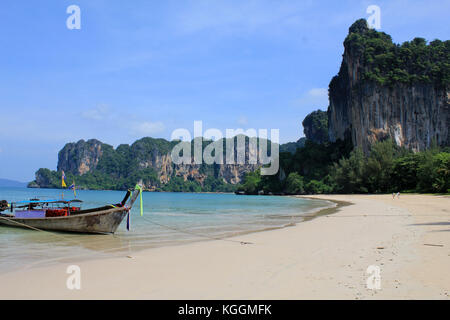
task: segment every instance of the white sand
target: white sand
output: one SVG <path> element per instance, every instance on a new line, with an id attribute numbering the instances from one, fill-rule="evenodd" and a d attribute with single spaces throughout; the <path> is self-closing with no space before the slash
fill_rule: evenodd
<path id="1" fill-rule="evenodd" d="M 418 195 L 401 195 L 400 199 L 393 200 L 391 195 L 362 196 L 357 195 L 316 196 L 324 199 L 350 201 L 354 204 L 346 207 L 333 215 L 320 217 L 288 228 L 245 235 L 237 238 L 253 243 L 248 245 L 222 241 L 210 241 L 146 250 L 129 257 L 84 261 L 73 261 L 47 267 L 8 273 L 0 276 L 0 299 L 28 298 L 38 299 L 285 299 L 450 299 L 450 197 Z M 66 286 L 68 264 L 78 264 L 81 268 L 81 290 L 68 290 Z M 371 265 L 379 266 L 381 271 L 381 290 L 371 290 L 366 287 L 366 269 Z"/>

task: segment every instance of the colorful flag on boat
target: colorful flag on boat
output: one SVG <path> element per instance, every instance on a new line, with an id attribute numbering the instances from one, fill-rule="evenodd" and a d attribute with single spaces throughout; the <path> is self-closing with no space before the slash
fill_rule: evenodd
<path id="1" fill-rule="evenodd" d="M 73 179 L 73 184 L 68 188 L 71 189 L 72 189 L 74 193 L 74 197 L 76 198 L 76 188 L 74 180 Z"/>
<path id="2" fill-rule="evenodd" d="M 135 188 L 135 190 L 139 192 L 140 200 L 140 215 L 143 216 L 143 201 L 142 194 L 143 190 L 141 185 L 137 184 Z"/>
<path id="3" fill-rule="evenodd" d="M 65 174 L 63 170 L 62 172 L 62 186 L 63 188 L 67 187 L 66 183 L 65 182 Z"/>

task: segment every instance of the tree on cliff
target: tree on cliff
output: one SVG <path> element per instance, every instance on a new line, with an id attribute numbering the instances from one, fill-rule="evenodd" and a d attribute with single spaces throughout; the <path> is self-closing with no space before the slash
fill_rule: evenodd
<path id="1" fill-rule="evenodd" d="M 304 133 L 307 139 L 316 143 L 320 144 L 328 141 L 328 116 L 326 111 L 318 110 L 311 113 L 306 116 L 302 123 L 304 129 Z"/>
<path id="2" fill-rule="evenodd" d="M 435 40 L 427 44 L 426 40 L 422 38 L 415 38 L 411 41 L 407 41 L 400 45 L 393 43 L 390 35 L 368 28 L 365 19 L 359 19 L 349 29 L 349 34 L 344 42 L 345 49 L 353 56 L 360 58 L 362 63 L 361 67 L 363 70 L 361 79 L 364 81 L 373 81 L 381 85 L 392 85 L 396 83 L 433 83 L 438 86 L 445 87 L 449 85 L 450 81 L 450 40 L 445 41 Z"/>

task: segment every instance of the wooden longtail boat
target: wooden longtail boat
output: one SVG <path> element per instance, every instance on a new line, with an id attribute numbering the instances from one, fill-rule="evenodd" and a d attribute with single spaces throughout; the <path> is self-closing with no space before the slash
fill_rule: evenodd
<path id="1" fill-rule="evenodd" d="M 84 210 L 71 206 L 80 200 L 65 201 L 61 200 L 34 200 L 18 203 L 20 205 L 15 206 L 4 201 L 0 205 L 0 212 L 7 210 L 14 211 L 14 207 L 16 208 L 29 209 L 25 212 L 33 217 L 24 217 L 24 215 L 12 214 L 8 214 L 0 213 L 0 223 L 7 226 L 27 228 L 37 230 L 59 231 L 68 232 L 86 233 L 107 234 L 114 233 L 123 220 L 128 214 L 140 193 L 140 188 L 133 190 L 128 190 L 126 195 L 122 202 L 117 204 Z M 56 204 L 64 204 L 65 206 L 56 210 L 47 206 Z M 52 215 L 48 216 L 49 211 L 54 212 L 64 212 L 64 214 L 59 216 Z M 38 216 L 44 212 L 44 217 Z"/>

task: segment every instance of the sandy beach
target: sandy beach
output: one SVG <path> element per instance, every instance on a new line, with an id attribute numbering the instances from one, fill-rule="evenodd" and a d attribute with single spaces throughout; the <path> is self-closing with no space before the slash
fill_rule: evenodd
<path id="1" fill-rule="evenodd" d="M 249 234 L 232 239 L 237 241 L 205 241 L 146 250 L 129 256 L 125 253 L 121 256 L 108 259 L 66 262 L 44 267 L 7 273 L 0 276 L 0 299 L 255 299 L 450 299 L 450 196 L 403 195 L 393 200 L 391 195 L 321 195 L 314 198 L 351 202 L 348 206 L 341 207 L 336 213 L 323 215 L 311 220 L 286 228 Z M 69 290 L 66 286 L 68 275 L 65 270 L 73 263 L 81 268 L 81 290 Z M 379 267 L 381 289 L 367 289 L 366 280 L 370 276 L 366 271 L 369 266 Z M 241 240 L 250 244 L 240 244 Z"/>

